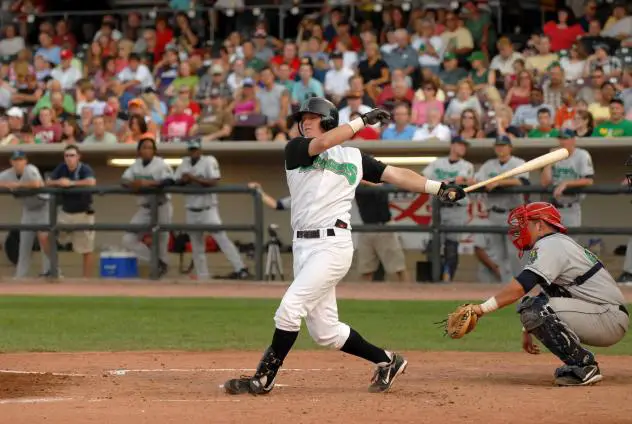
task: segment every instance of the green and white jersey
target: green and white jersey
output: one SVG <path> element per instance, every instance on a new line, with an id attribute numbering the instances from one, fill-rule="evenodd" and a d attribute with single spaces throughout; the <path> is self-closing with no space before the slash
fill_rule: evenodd
<path id="1" fill-rule="evenodd" d="M 457 177 L 470 178 L 474 177 L 474 167 L 472 163 L 463 159 L 453 162 L 447 157 L 442 157 L 435 160 L 425 167 L 422 173 L 426 178 L 444 182 L 454 182 Z M 465 205 L 469 204 L 467 196 L 466 197 L 458 201 L 458 204 Z"/>
<path id="2" fill-rule="evenodd" d="M 139 158 L 123 173 L 122 178 L 123 181 L 147 180 L 156 181 L 160 181 L 171 178 L 173 179 L 173 172 L 170 166 L 165 162 L 163 158 L 155 156 L 147 165 L 143 165 L 143 160 Z M 151 196 L 138 196 L 138 205 L 147 205 L 151 204 Z M 157 196 L 158 203 L 163 203 L 171 199 L 170 194 L 165 193 Z"/>
<path id="3" fill-rule="evenodd" d="M 567 158 L 552 165 L 552 181 L 553 185 L 557 185 L 564 181 L 581 179 L 582 178 L 592 178 L 595 173 L 591 156 L 586 150 L 580 148 L 576 148 L 573 153 Z M 581 195 L 576 194 L 572 195 L 561 196 L 557 201 L 563 204 L 573 203 L 583 199 L 587 195 Z"/>

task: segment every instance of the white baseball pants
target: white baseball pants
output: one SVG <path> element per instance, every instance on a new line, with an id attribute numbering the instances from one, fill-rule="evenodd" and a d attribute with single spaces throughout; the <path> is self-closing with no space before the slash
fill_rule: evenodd
<path id="1" fill-rule="evenodd" d="M 350 326 L 339 321 L 335 288 L 337 284 L 347 273 L 351 266 L 353 254 L 353 244 L 350 230 L 335 228 L 335 236 L 326 236 L 326 230 L 320 230 L 322 236 L 317 239 L 293 239 L 294 280 L 286 292 L 275 315 L 276 327 L 281 330 L 296 332 L 300 330 L 301 319 L 305 319 L 308 330 L 314 341 L 320 345 L 338 349 L 342 348 L 350 334 Z"/>

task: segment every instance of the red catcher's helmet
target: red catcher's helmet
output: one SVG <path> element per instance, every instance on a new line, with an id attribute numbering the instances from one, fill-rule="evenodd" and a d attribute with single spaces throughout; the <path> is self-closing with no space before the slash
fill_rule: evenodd
<path id="1" fill-rule="evenodd" d="M 510 227 L 508 233 L 514 245 L 519 251 L 520 258 L 524 251 L 530 249 L 536 240 L 532 239 L 527 227 L 528 221 L 541 220 L 556 228 L 560 233 L 566 233 L 568 229 L 562 224 L 560 213 L 556 207 L 549 203 L 545 202 L 533 202 L 513 209 L 508 218 L 508 223 Z"/>

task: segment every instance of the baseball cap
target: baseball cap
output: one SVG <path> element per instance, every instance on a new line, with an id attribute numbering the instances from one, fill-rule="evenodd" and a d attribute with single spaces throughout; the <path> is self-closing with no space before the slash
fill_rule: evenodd
<path id="1" fill-rule="evenodd" d="M 11 107 L 7 112 L 7 116 L 10 117 L 23 118 L 24 116 L 24 112 L 21 108 L 17 107 L 13 106 L 15 107 Z"/>
<path id="2" fill-rule="evenodd" d="M 452 60 L 457 58 L 455 54 L 450 52 L 449 52 L 445 54 L 443 59 L 444 61 L 448 60 Z"/>
<path id="3" fill-rule="evenodd" d="M 20 150 L 17 150 L 13 152 L 10 158 L 12 160 L 17 160 L 26 159 L 26 154 L 24 151 Z"/>
<path id="4" fill-rule="evenodd" d="M 61 60 L 66 60 L 71 59 L 73 58 L 73 54 L 71 50 L 65 49 L 61 51 L 60 56 Z"/>
<path id="5" fill-rule="evenodd" d="M 469 62 L 478 61 L 476 60 L 481 61 L 485 60 L 485 55 L 480 51 L 474 51 L 468 58 L 468 60 Z"/>
<path id="6" fill-rule="evenodd" d="M 343 53 L 338 51 L 334 51 L 336 52 L 331 53 L 331 59 L 338 59 L 343 58 Z"/>
<path id="7" fill-rule="evenodd" d="M 242 85 L 245 87 L 254 87 L 255 84 L 253 79 L 248 77 L 244 79 Z"/>
<path id="8" fill-rule="evenodd" d="M 451 142 L 452 144 L 456 143 L 460 143 L 465 145 L 466 146 L 470 146 L 470 142 L 466 140 L 462 137 L 458 135 L 453 137 L 452 136 Z"/>
<path id="9" fill-rule="evenodd" d="M 211 67 L 211 73 L 215 75 L 219 74 L 223 74 L 223 68 L 221 65 L 217 64 Z"/>
<path id="10" fill-rule="evenodd" d="M 495 145 L 512 145 L 512 143 L 510 137 L 506 135 L 501 135 L 503 136 L 498 136 L 495 141 Z"/>
<path id="11" fill-rule="evenodd" d="M 187 142 L 187 148 L 188 150 L 192 150 L 201 149 L 201 142 L 198 140 L 191 140 Z"/>
<path id="12" fill-rule="evenodd" d="M 560 139 L 571 139 L 576 137 L 577 135 L 575 131 L 573 129 L 569 128 L 564 128 L 559 132 L 558 137 Z"/>

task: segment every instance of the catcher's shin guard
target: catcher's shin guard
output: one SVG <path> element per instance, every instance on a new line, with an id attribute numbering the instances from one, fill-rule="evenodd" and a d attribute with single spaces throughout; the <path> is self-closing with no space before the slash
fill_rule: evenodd
<path id="1" fill-rule="evenodd" d="M 595 359 L 592 353 L 581 346 L 579 339 L 575 333 L 562 321 L 558 317 L 555 312 L 548 304 L 548 299 L 544 296 L 541 295 L 533 297 L 525 297 L 518 306 L 518 311 L 522 323 L 525 329 L 534 336 L 555 355 L 559 358 L 567 365 L 581 367 L 589 365 L 596 365 Z"/>

